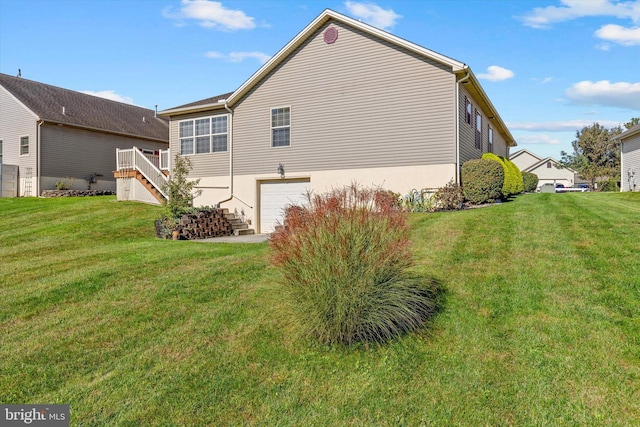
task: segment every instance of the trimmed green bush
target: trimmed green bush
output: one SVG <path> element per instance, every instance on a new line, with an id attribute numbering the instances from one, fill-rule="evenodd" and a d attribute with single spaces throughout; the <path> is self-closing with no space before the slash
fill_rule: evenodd
<path id="1" fill-rule="evenodd" d="M 475 159 L 465 162 L 462 166 L 462 183 L 464 196 L 466 200 L 474 204 L 491 203 L 501 198 L 504 181 L 504 170 L 502 164 L 496 161 L 487 159 Z"/>
<path id="2" fill-rule="evenodd" d="M 518 167 L 512 162 L 504 157 L 498 156 L 492 153 L 486 153 L 481 157 L 484 159 L 493 160 L 498 162 L 502 165 L 504 173 L 504 181 L 502 191 L 502 196 L 505 198 L 521 193 L 523 191 L 524 187 L 521 173 Z"/>
<path id="3" fill-rule="evenodd" d="M 405 270 L 413 264 L 406 215 L 377 190 L 365 189 L 353 185 L 322 195 L 315 196 L 308 194 L 306 206 L 294 206 L 286 209 L 284 225 L 271 235 L 269 242 L 272 250 L 271 261 L 279 270 L 290 299 L 296 327 L 302 334 L 325 344 L 351 344 L 362 341 L 382 342 L 398 334 L 418 328 L 435 309 L 434 298 L 428 284 L 418 283 L 408 277 Z"/>
<path id="4" fill-rule="evenodd" d="M 537 175 L 529 172 L 522 172 L 523 181 L 524 189 L 525 192 L 536 192 L 539 180 L 539 179 Z"/>

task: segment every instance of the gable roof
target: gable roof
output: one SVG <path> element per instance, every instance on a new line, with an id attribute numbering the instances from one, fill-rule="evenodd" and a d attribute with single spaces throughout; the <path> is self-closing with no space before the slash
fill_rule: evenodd
<path id="1" fill-rule="evenodd" d="M 237 89 L 222 101 L 212 102 L 207 105 L 201 102 L 209 100 L 213 101 L 216 97 L 185 105 L 160 112 L 163 116 L 168 116 L 224 107 L 231 107 L 238 102 L 253 88 L 300 46 L 325 24 L 332 20 L 352 27 L 382 40 L 449 67 L 459 80 L 468 76 L 468 80 L 462 84 L 467 84 L 467 91 L 476 98 L 483 109 L 495 124 L 496 130 L 502 135 L 508 146 L 516 146 L 515 140 L 496 110 L 468 65 L 456 60 L 408 41 L 392 34 L 370 25 L 348 17 L 330 9 L 326 9 L 309 24 Z"/>
<path id="2" fill-rule="evenodd" d="M 0 73 L 0 86 L 4 87 L 12 96 L 43 121 L 117 134 L 136 137 L 164 142 L 169 142 L 168 123 L 163 119 L 155 116 L 155 112 L 152 110 L 70 90 Z"/>
<path id="3" fill-rule="evenodd" d="M 526 153 L 535 158 L 539 160 L 543 159 L 539 156 L 531 152 L 526 149 L 522 149 L 510 155 L 509 159 L 512 160 L 521 155 Z"/>
<path id="4" fill-rule="evenodd" d="M 524 172 L 530 172 L 536 169 L 550 161 L 551 162 L 553 163 L 557 170 L 558 169 L 565 169 L 569 171 L 574 174 L 578 172 L 570 168 L 563 165 L 558 161 L 551 157 L 547 157 L 522 170 Z"/>
<path id="5" fill-rule="evenodd" d="M 614 137 L 613 139 L 623 141 L 621 140 L 637 135 L 635 134 L 640 134 L 640 125 L 637 125 L 629 129 Z"/>

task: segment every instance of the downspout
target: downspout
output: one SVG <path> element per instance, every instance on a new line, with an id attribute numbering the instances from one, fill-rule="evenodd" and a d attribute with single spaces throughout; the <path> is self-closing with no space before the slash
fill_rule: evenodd
<path id="1" fill-rule="evenodd" d="M 455 91 L 456 101 L 456 112 L 455 116 L 456 130 L 456 137 L 455 135 L 456 143 L 456 181 L 459 185 L 461 182 L 460 153 L 460 99 L 459 92 L 460 84 L 465 83 L 470 77 L 470 73 L 466 70 L 468 70 L 468 66 L 464 64 L 463 70 L 465 70 L 466 75 L 460 79 L 456 81 Z"/>
<path id="2" fill-rule="evenodd" d="M 233 110 L 229 108 L 226 99 L 223 107 L 230 113 L 229 120 L 229 133 L 228 131 L 229 138 L 229 197 L 217 203 L 218 208 L 222 203 L 232 200 L 234 196 L 233 191 Z"/>
<path id="3" fill-rule="evenodd" d="M 40 119 L 36 122 L 38 123 L 37 127 L 36 144 L 37 142 L 36 155 L 36 197 L 40 196 L 41 178 L 40 174 L 41 164 L 41 127 L 45 120 Z"/>

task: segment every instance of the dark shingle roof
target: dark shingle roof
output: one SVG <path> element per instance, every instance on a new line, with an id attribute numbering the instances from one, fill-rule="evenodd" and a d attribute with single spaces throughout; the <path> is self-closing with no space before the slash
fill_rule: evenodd
<path id="1" fill-rule="evenodd" d="M 193 102 L 175 107 L 174 107 L 169 110 L 178 109 L 206 105 L 218 103 L 221 100 L 225 100 L 231 96 L 234 92 L 227 93 L 208 98 Z"/>
<path id="2" fill-rule="evenodd" d="M 0 73 L 0 84 L 8 91 L 42 120 L 87 128 L 96 129 L 108 132 L 164 141 L 169 141 L 168 123 L 164 119 L 154 116 L 155 111 L 144 108 L 70 90 Z"/>

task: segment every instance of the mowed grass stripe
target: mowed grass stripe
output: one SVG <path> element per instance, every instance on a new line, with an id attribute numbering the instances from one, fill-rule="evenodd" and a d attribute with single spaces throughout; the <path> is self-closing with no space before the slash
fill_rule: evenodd
<path id="1" fill-rule="evenodd" d="M 153 221 L 160 213 L 159 207 L 117 202 L 109 197 L 55 200 L 31 199 L 0 199 L 0 367 L 0 400 L 4 403 L 44 402 L 72 404 L 72 425 L 419 425 L 635 425 L 640 417 L 640 300 L 637 263 L 640 199 L 637 194 L 526 194 L 504 204 L 461 212 L 411 215 L 415 261 L 414 277 L 437 281 L 442 289 L 443 308 L 425 329 L 382 346 L 324 347 L 296 339 L 277 274 L 268 264 L 268 245 L 236 245 L 162 241 L 154 237 Z"/>

